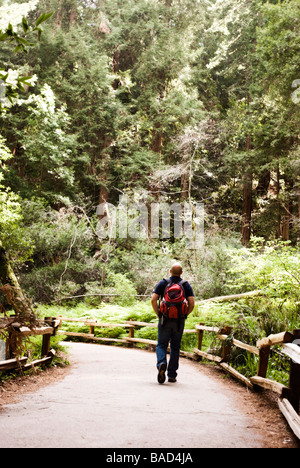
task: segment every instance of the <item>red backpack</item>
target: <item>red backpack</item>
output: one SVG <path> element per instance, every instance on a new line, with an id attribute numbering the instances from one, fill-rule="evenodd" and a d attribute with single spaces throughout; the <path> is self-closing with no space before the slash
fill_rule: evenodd
<path id="1" fill-rule="evenodd" d="M 167 281 L 167 285 L 165 289 L 163 297 L 160 303 L 160 312 L 166 317 L 172 319 L 178 319 L 187 317 L 187 309 L 188 303 L 185 296 L 185 291 L 183 285 L 187 281 L 182 280 L 177 283 L 173 283 L 171 279 L 166 280 Z"/>

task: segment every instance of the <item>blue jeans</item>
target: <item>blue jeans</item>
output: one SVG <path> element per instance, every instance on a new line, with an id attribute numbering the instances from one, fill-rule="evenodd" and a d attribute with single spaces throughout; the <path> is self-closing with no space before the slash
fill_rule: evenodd
<path id="1" fill-rule="evenodd" d="M 164 327 L 161 325 L 162 319 L 160 317 L 158 327 L 158 342 L 156 347 L 157 363 L 157 369 L 163 363 L 167 363 L 167 349 L 170 341 L 170 358 L 168 368 L 168 377 L 176 378 L 179 365 L 179 358 L 181 342 L 185 324 L 185 320 L 181 318 L 179 325 L 177 320 L 173 319 L 166 320 Z"/>

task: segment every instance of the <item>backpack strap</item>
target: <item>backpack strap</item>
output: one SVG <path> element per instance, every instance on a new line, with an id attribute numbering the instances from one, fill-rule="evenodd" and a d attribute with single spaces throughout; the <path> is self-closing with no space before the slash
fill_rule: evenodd
<path id="1" fill-rule="evenodd" d="M 171 284 L 172 280 L 170 278 L 168 279 L 163 278 L 163 281 L 166 281 L 167 284 Z"/>
<path id="2" fill-rule="evenodd" d="M 169 279 L 165 279 L 165 278 L 162 280 L 166 282 L 165 290 L 164 288 L 163 298 L 165 296 L 166 290 L 168 286 L 172 283 L 172 281 L 169 277 Z"/>
<path id="3" fill-rule="evenodd" d="M 184 293 L 184 294 L 186 298 L 186 293 L 184 287 L 184 285 L 188 282 L 185 280 L 181 279 L 178 284 L 181 286 L 182 286 Z"/>
<path id="4" fill-rule="evenodd" d="M 187 281 L 183 279 L 181 279 L 178 284 L 184 285 L 183 284 L 187 283 Z"/>
<path id="5" fill-rule="evenodd" d="M 186 299 L 186 293 L 184 287 L 185 284 L 189 282 L 183 279 L 181 279 L 178 284 L 182 287 L 185 299 Z M 180 327 L 180 317 L 178 316 L 177 329 L 179 333 Z"/>

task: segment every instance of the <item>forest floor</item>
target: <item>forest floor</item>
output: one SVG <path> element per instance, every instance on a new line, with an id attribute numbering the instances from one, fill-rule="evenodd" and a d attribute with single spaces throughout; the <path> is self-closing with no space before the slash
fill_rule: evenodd
<path id="1" fill-rule="evenodd" d="M 52 368 L 43 372 L 4 383 L 0 388 L 0 447 L 43 447 L 168 448 L 300 448 L 299 442 L 293 435 L 278 408 L 275 396 L 269 392 L 254 393 L 223 373 L 215 366 L 181 359 L 177 383 L 160 385 L 156 382 L 155 354 L 141 350 L 81 343 L 68 343 L 71 364 L 65 368 Z"/>

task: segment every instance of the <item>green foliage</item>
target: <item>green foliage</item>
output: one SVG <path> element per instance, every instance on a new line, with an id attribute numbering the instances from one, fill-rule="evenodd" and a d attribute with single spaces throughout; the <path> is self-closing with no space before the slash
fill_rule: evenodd
<path id="1" fill-rule="evenodd" d="M 80 291 L 85 282 L 98 280 L 101 270 L 98 261 L 89 254 L 93 249 L 94 241 L 93 232 L 89 227 L 84 214 L 81 210 L 77 211 L 76 208 L 62 209 L 58 212 L 50 208 L 46 209 L 41 200 L 23 202 L 22 207 L 23 221 L 22 225 L 23 233 L 30 238 L 33 246 L 32 257 L 32 262 L 26 264 L 21 280 L 24 289 L 28 291 L 34 300 L 48 302 L 54 299 L 75 294 Z"/>
<path id="2" fill-rule="evenodd" d="M 290 242 L 267 242 L 264 247 L 264 239 L 252 239 L 253 246 L 248 249 L 243 249 L 233 252 L 232 257 L 233 267 L 230 272 L 234 274 L 233 289 L 242 291 L 259 289 L 268 296 L 272 298 L 285 300 L 292 297 L 296 300 L 299 296 L 299 284 L 300 280 L 299 273 L 300 256 L 298 248 L 291 247 Z"/>
<path id="3" fill-rule="evenodd" d="M 4 16 L 6 13 L 7 17 L 2 18 L 1 23 L 1 28 L 6 21 L 8 26 L 4 25 L 4 29 L 0 30 L 0 42 L 6 41 L 17 44 L 14 50 L 15 54 L 20 51 L 26 52 L 28 47 L 35 45 L 29 42 L 25 37 L 29 34 L 36 31 L 38 32 L 38 37 L 39 41 L 43 30 L 40 25 L 52 16 L 54 12 L 48 13 L 44 13 L 38 18 L 33 26 L 31 26 L 25 16 L 20 16 L 27 13 L 36 6 L 36 2 L 30 2 L 23 4 L 20 9 L 20 4 L 16 3 L 8 7 L 3 5 L 1 8 L 1 14 L 4 9 Z M 23 38 L 15 28 L 20 21 L 25 36 Z M 13 21 L 14 25 L 10 22 L 12 13 L 14 14 Z M 27 81 L 23 79 L 19 80 L 22 82 Z M 21 14 L 19 13 L 21 8 Z M 17 19 L 15 18 L 17 13 Z"/>
<path id="4" fill-rule="evenodd" d="M 120 273 L 112 273 L 107 277 L 108 284 L 111 284 L 113 288 L 112 291 L 115 291 L 115 293 L 121 296 L 115 300 L 120 306 L 129 306 L 134 304 L 136 299 L 137 292 L 130 280 L 124 275 Z"/>
<path id="5" fill-rule="evenodd" d="M 268 78 L 272 84 L 272 89 L 274 96 L 279 92 L 290 102 L 292 82 L 298 77 L 299 69 L 299 47 L 300 43 L 299 28 L 299 23 L 300 9 L 298 0 L 285 0 L 275 4 L 267 3 L 262 4 L 261 9 L 264 19 L 264 25 L 258 30 L 258 39 L 257 52 L 262 60 Z"/>
<path id="6" fill-rule="evenodd" d="M 53 182 L 59 187 L 63 187 L 63 192 L 71 196 L 74 185 L 73 162 L 74 154 L 76 149 L 75 140 L 73 136 L 66 133 L 69 129 L 70 121 L 69 117 L 64 106 L 57 108 L 53 92 L 48 85 L 44 85 L 39 95 L 29 98 L 29 114 L 26 127 L 20 140 L 32 182 L 35 187 L 37 196 L 52 200 L 52 204 L 56 203 L 60 200 L 66 202 L 63 197 L 58 194 L 53 193 Z"/>
<path id="7" fill-rule="evenodd" d="M 20 220 L 20 206 L 19 199 L 9 188 L 5 188 L 1 183 L 3 179 L 3 171 L 7 168 L 5 164 L 8 160 L 12 158 L 12 155 L 6 145 L 4 139 L 0 136 L 0 170 L 1 168 L 0 177 L 0 231 L 2 235 L 2 239 L 7 236 L 10 231 L 15 231 L 17 227 Z"/>
<path id="8" fill-rule="evenodd" d="M 6 145 L 5 140 L 0 136 L 0 239 L 4 248 L 7 249 L 8 254 L 13 261 L 23 262 L 29 259 L 32 252 L 32 247 L 30 237 L 24 231 L 22 227 L 22 214 L 21 201 L 20 197 L 13 192 L 9 187 L 6 187 L 1 183 L 4 178 L 4 174 L 7 170 L 7 163 L 13 157 Z"/>
<path id="9" fill-rule="evenodd" d="M 37 19 L 33 25 L 29 24 L 26 15 L 37 7 L 37 1 L 33 0 L 22 4 L 17 3 L 9 4 L 5 4 L 0 7 L 0 42 L 6 42 L 15 44 L 14 53 L 16 54 L 19 52 L 27 52 L 29 48 L 37 44 L 28 41 L 28 36 L 34 36 L 37 31 L 39 41 L 43 31 L 41 24 L 49 19 L 54 13 L 44 13 Z M 24 91 L 26 86 L 32 86 L 32 76 L 23 76 L 17 71 L 13 72 L 11 69 L 0 68 L 0 78 L 5 87 L 5 98 L 11 105 L 18 96 L 19 91 Z M 8 104 L 3 104 L 4 99 L 0 99 L 0 114 L 6 110 Z M 19 23 L 22 27 L 22 35 L 18 27 Z"/>

